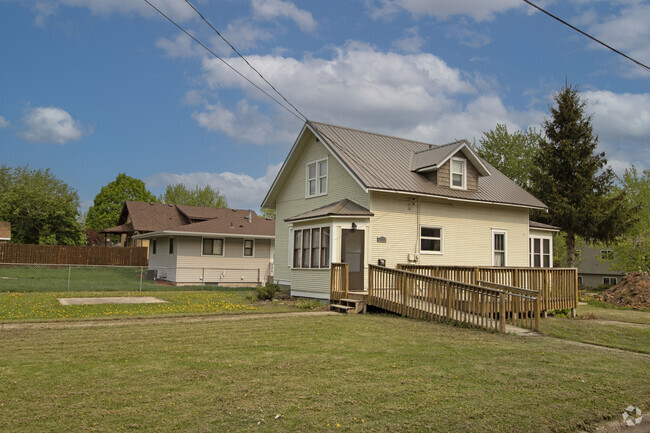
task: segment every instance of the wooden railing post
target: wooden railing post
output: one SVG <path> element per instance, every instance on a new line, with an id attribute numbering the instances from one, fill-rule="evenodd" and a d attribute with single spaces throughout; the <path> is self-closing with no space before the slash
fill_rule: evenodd
<path id="1" fill-rule="evenodd" d="M 473 284 L 478 285 L 478 283 L 480 276 L 480 271 L 479 267 L 475 267 L 474 272 L 474 280 Z"/>
<path id="2" fill-rule="evenodd" d="M 331 264 L 330 281 L 330 299 L 331 301 L 334 297 L 335 283 L 336 285 L 335 270 L 336 268 L 334 264 Z"/>
<path id="3" fill-rule="evenodd" d="M 405 314 L 405 303 L 404 282 L 404 277 L 405 273 L 400 271 L 397 275 L 397 281 L 398 291 L 401 297 L 400 313 L 403 317 Z"/>
<path id="4" fill-rule="evenodd" d="M 534 306 L 534 327 L 533 329 L 538 332 L 539 332 L 540 326 L 540 305 L 539 292 L 536 298 L 535 297 Z"/>
<path id="5" fill-rule="evenodd" d="M 446 315 L 448 320 L 452 320 L 452 309 L 454 292 L 453 285 L 448 282 L 444 282 L 447 287 L 447 310 Z"/>
<path id="6" fill-rule="evenodd" d="M 373 292 L 373 286 L 374 282 L 373 277 L 374 272 L 373 269 L 373 265 L 369 265 L 368 272 L 368 294 L 369 298 L 372 298 Z"/>
<path id="7" fill-rule="evenodd" d="M 344 297 L 346 298 L 348 297 L 349 283 L 349 264 L 345 262 L 344 267 L 345 276 Z"/>
<path id="8" fill-rule="evenodd" d="M 505 300 L 504 293 L 502 292 L 500 293 L 499 294 L 499 305 L 500 313 L 499 311 L 500 321 L 500 331 L 505 334 L 505 313 L 506 315 L 505 306 Z"/>
<path id="9" fill-rule="evenodd" d="M 543 279 L 543 309 L 545 313 L 545 317 L 546 317 L 546 313 L 549 309 L 549 272 L 548 270 L 544 270 Z"/>

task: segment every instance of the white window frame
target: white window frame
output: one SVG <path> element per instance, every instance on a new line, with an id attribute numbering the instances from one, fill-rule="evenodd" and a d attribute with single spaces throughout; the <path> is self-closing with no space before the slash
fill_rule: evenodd
<path id="1" fill-rule="evenodd" d="M 253 258 L 255 257 L 255 239 L 243 239 L 242 248 L 242 257 Z M 246 242 L 248 241 L 252 242 L 252 246 L 251 251 L 252 249 L 252 253 L 251 255 L 247 255 L 245 254 L 246 248 Z"/>
<path id="2" fill-rule="evenodd" d="M 440 226 L 420 225 L 419 230 L 419 234 L 418 249 L 421 254 L 434 255 L 443 255 L 444 251 L 444 227 Z M 439 240 L 440 242 L 440 251 L 422 250 L 422 239 Z M 435 229 L 440 229 L 440 237 L 438 238 L 436 237 L 422 236 L 422 228 Z"/>
<path id="3" fill-rule="evenodd" d="M 535 254 L 534 249 L 534 242 L 536 238 L 540 240 L 540 268 L 544 268 L 544 240 L 548 240 L 550 249 L 549 250 L 549 268 L 553 267 L 553 236 L 549 236 L 529 235 L 529 266 L 534 269 L 534 258 Z"/>
<path id="4" fill-rule="evenodd" d="M 225 255 L 225 251 L 226 245 L 225 238 L 211 237 L 202 237 L 201 240 L 201 256 L 210 257 L 224 257 Z M 221 240 L 222 242 L 222 253 L 220 254 L 204 254 L 204 240 L 206 239 L 217 240 Z M 213 251 L 214 249 L 214 244 L 213 246 Z"/>
<path id="5" fill-rule="evenodd" d="M 508 262 L 507 258 L 508 244 L 507 234 L 507 230 L 499 229 L 493 229 L 491 237 L 492 249 L 491 247 L 492 255 L 492 266 L 496 268 L 495 252 L 496 254 L 495 247 L 495 234 L 504 234 L 504 262 L 502 266 L 506 267 Z"/>
<path id="6" fill-rule="evenodd" d="M 618 281 L 617 277 L 603 277 L 603 284 L 616 285 Z M 604 281 L 606 280 L 609 280 L 609 282 Z"/>
<path id="7" fill-rule="evenodd" d="M 452 157 L 450 160 L 449 170 L 450 188 L 455 189 L 460 189 L 467 190 L 467 160 L 462 158 Z M 460 162 L 463 168 L 461 173 L 462 179 L 462 186 L 457 186 L 453 184 L 453 174 L 460 174 L 453 171 L 454 162 Z"/>
<path id="8" fill-rule="evenodd" d="M 332 246 L 333 240 L 332 231 L 332 227 L 328 225 L 314 225 L 316 226 L 303 227 L 299 228 L 293 227 L 291 232 L 292 236 L 289 261 L 291 270 L 320 270 L 331 269 L 332 257 Z M 319 229 L 319 257 L 318 266 L 312 268 L 312 257 L 313 245 L 311 244 L 312 240 L 312 229 Z M 328 255 L 328 266 L 322 266 L 323 260 L 323 250 L 324 248 L 322 243 L 323 235 L 323 229 L 329 229 L 329 243 L 327 247 Z M 299 250 L 299 267 L 294 266 L 294 255 L 296 250 L 295 245 L 295 236 L 297 231 L 300 231 L 301 243 Z M 306 231 L 309 237 L 308 262 L 309 267 L 303 267 L 304 259 L 304 241 L 305 233 Z"/>
<path id="9" fill-rule="evenodd" d="M 578 283 L 579 285 L 583 285 L 584 284 L 583 281 L 583 279 L 584 281 L 583 276 L 578 276 Z"/>
<path id="10" fill-rule="evenodd" d="M 605 250 L 600 250 L 600 259 L 602 260 L 609 261 L 613 261 L 614 259 L 614 251 L 610 249 L 603 249 Z M 607 257 L 603 257 L 603 253 L 606 253 L 606 256 L 609 256 Z"/>
<path id="11" fill-rule="evenodd" d="M 316 160 L 310 161 L 306 163 L 305 191 L 305 197 L 308 198 L 327 195 L 328 189 L 328 175 L 330 166 L 328 157 L 324 157 Z M 321 175 L 320 170 L 320 163 L 325 162 L 327 167 L 325 175 Z M 309 166 L 315 166 L 315 178 L 309 178 Z M 314 194 L 310 194 L 310 190 L 309 186 L 311 181 L 315 182 Z M 321 188 L 321 179 L 325 179 L 325 185 L 324 192 Z"/>

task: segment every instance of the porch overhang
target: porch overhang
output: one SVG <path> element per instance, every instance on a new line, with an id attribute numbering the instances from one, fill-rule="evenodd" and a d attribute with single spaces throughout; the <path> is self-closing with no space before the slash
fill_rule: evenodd
<path id="1" fill-rule="evenodd" d="M 337 202 L 326 205 L 294 216 L 286 219 L 283 221 L 291 223 L 317 219 L 330 218 L 369 218 L 375 215 L 368 209 L 348 199 L 344 199 Z"/>

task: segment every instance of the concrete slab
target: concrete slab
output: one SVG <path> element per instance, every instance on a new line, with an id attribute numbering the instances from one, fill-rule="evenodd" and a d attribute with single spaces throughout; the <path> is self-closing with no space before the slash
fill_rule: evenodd
<path id="1" fill-rule="evenodd" d="M 57 298 L 61 305 L 86 305 L 109 304 L 132 304 L 155 303 L 166 303 L 167 301 L 151 296 L 146 296 L 142 297 L 101 297 L 79 298 Z"/>

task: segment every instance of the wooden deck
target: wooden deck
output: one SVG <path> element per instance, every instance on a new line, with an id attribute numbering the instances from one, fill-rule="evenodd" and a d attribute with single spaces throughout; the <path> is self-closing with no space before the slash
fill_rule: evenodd
<path id="1" fill-rule="evenodd" d="M 509 325 L 538 331 L 542 305 L 569 308 L 577 306 L 577 293 L 573 288 L 575 270 L 562 269 L 554 273 L 547 270 L 520 268 L 497 268 L 491 269 L 471 268 L 475 283 L 429 275 L 424 273 L 445 272 L 450 276 L 467 280 L 469 273 L 466 268 L 451 267 L 419 268 L 420 273 L 369 265 L 367 304 L 402 315 L 426 320 L 444 322 L 450 321 L 463 323 L 484 329 L 504 332 Z M 331 299 L 335 300 L 350 297 L 347 283 L 347 264 L 333 263 L 332 268 Z M 503 283 L 513 281 L 535 287 L 535 281 L 540 283 L 542 291 Z"/>

